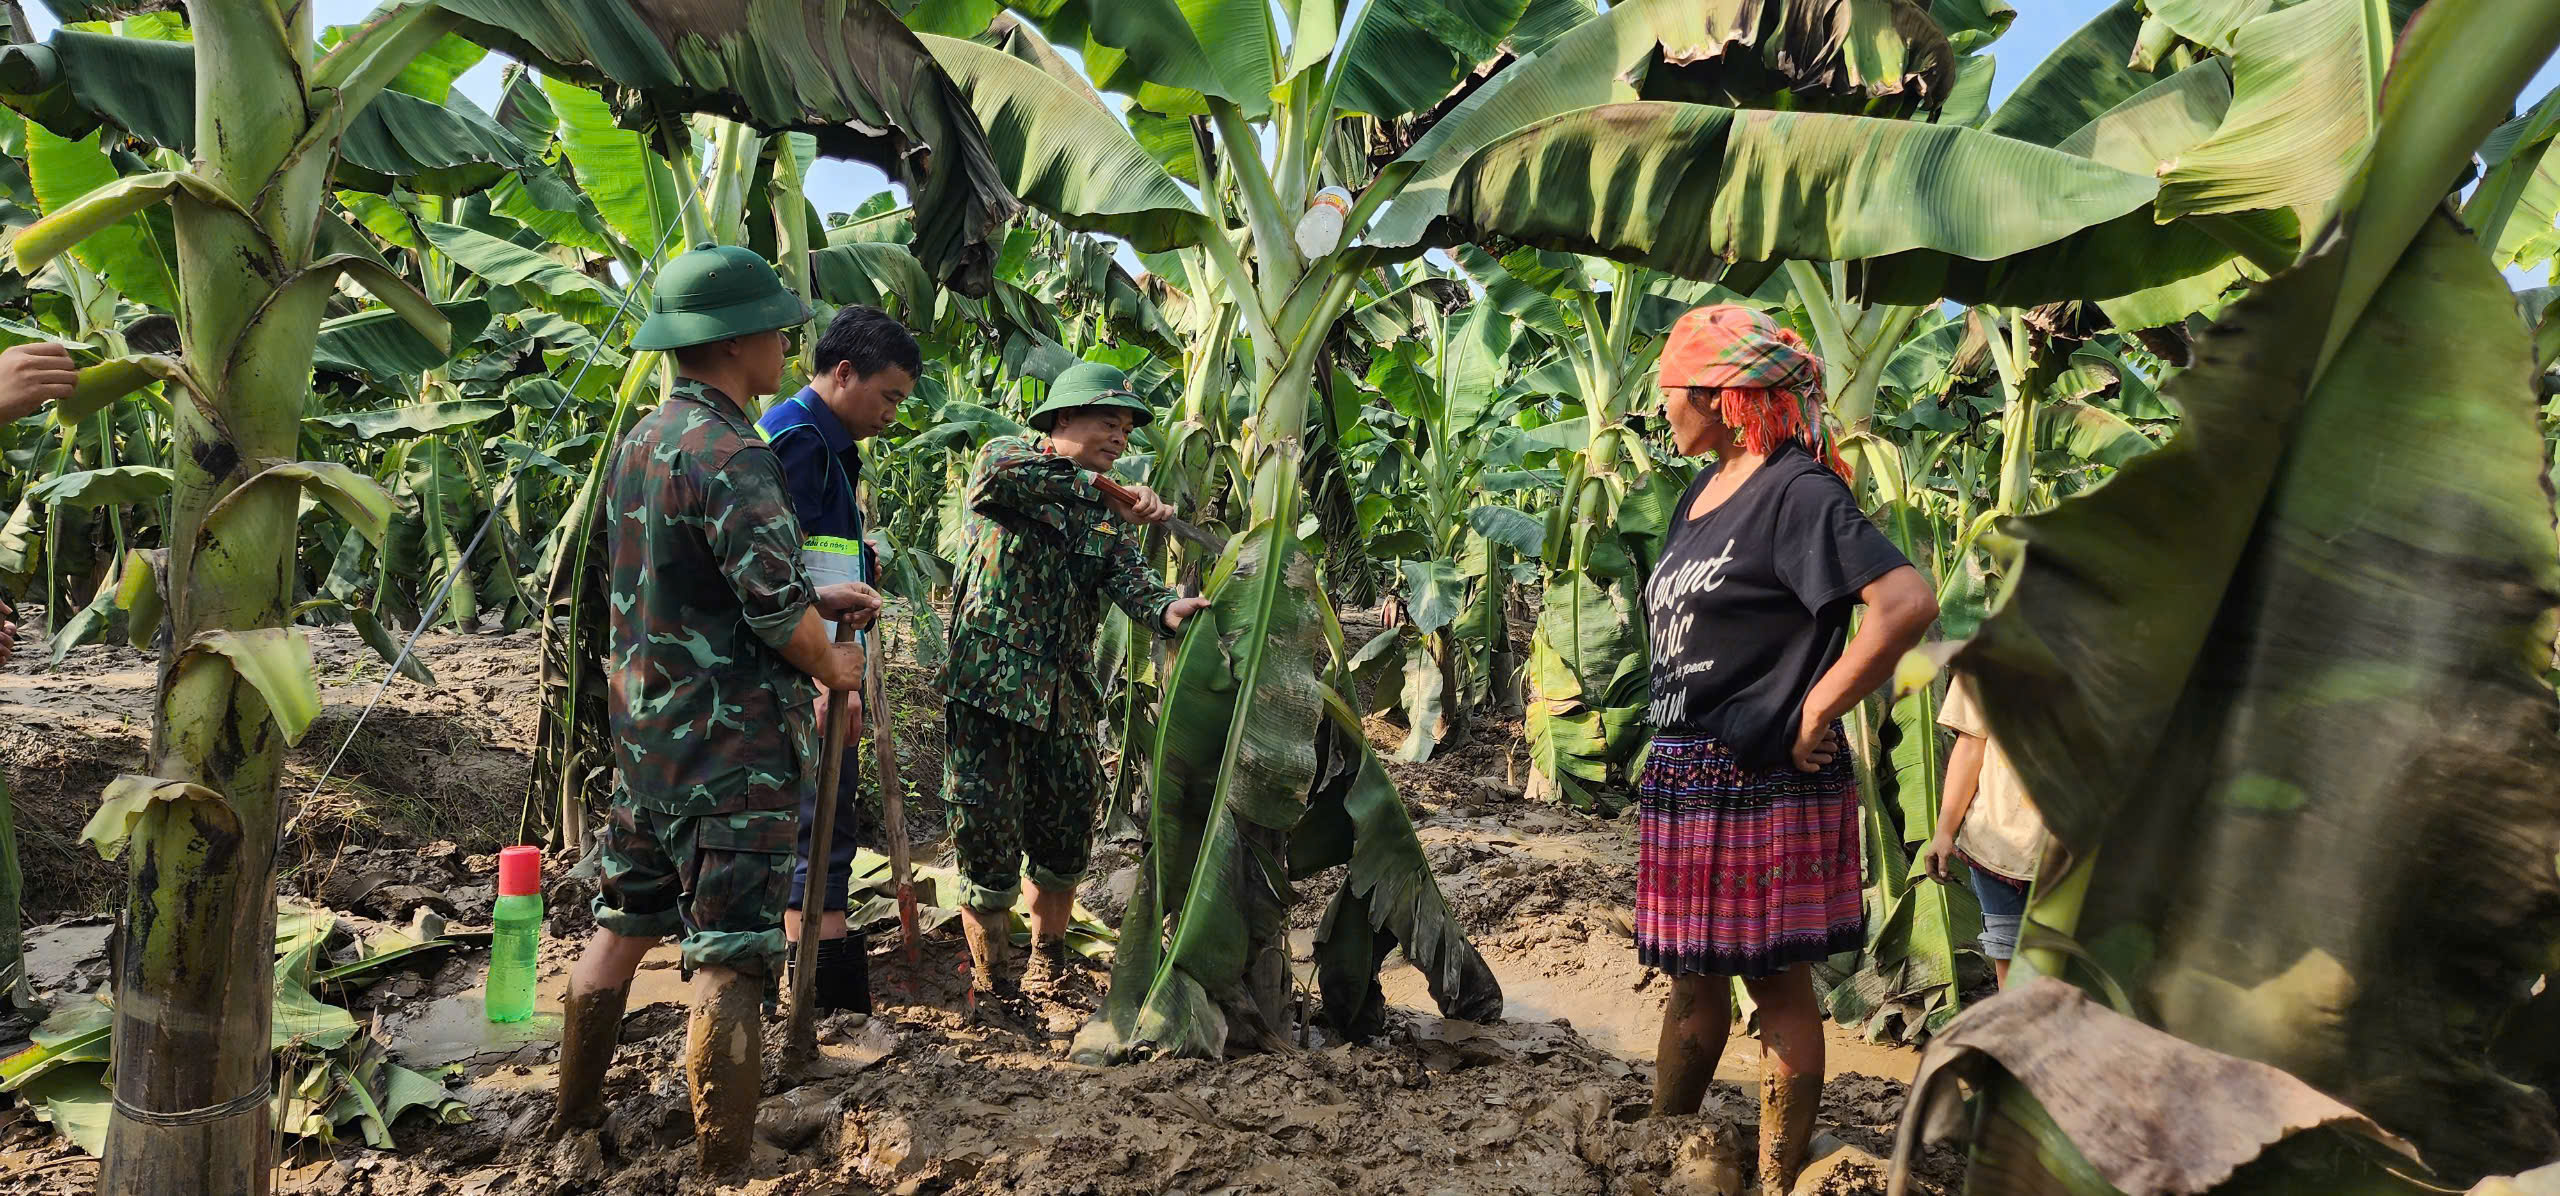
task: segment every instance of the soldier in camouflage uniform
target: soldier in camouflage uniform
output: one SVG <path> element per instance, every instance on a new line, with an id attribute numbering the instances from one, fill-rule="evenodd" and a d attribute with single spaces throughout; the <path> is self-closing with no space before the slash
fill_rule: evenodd
<path id="1" fill-rule="evenodd" d="M 1032 952 L 1025 979 L 1043 988 L 1063 977 L 1074 890 L 1085 872 L 1101 779 L 1094 741 L 1100 706 L 1091 660 L 1106 597 L 1144 628 L 1169 636 L 1207 601 L 1176 596 L 1146 567 L 1137 540 L 1121 523 L 1161 523 L 1171 509 L 1140 486 L 1131 505 L 1109 504 L 1086 472 L 1104 472 L 1125 451 L 1129 431 L 1152 420 L 1152 411 L 1129 390 L 1121 370 L 1084 362 L 1060 374 L 1030 423 L 1046 436 L 993 439 L 981 452 L 967 485 L 967 549 L 959 567 L 943 682 L 947 728 L 946 783 L 963 886 L 964 925 L 972 957 L 972 986 L 982 1007 L 1008 999 L 1009 914 L 1018 897 L 1026 855 L 1032 884 Z"/>
<path id="2" fill-rule="evenodd" d="M 762 1076 L 757 1041 L 761 983 L 777 962 L 799 804 L 815 780 L 814 680 L 840 690 L 859 685 L 859 655 L 831 644 L 830 616 L 865 621 L 879 600 L 860 585 L 813 587 L 801 562 L 802 535 L 785 495 L 779 462 L 760 437 L 744 404 L 777 388 L 787 329 L 808 313 L 763 260 L 743 249 L 703 247 L 667 265 L 633 347 L 673 351 L 678 377 L 657 409 L 635 425 L 620 447 L 604 498 L 610 561 L 609 707 L 619 775 L 610 820 L 600 843 L 603 879 L 593 910 L 599 929 L 569 977 L 556 1125 L 562 1131 L 595 1125 L 631 979 L 642 957 L 662 939 L 681 932 L 682 963 L 694 982 L 686 1061 L 704 1170 L 731 1171 L 748 1161 Z"/>

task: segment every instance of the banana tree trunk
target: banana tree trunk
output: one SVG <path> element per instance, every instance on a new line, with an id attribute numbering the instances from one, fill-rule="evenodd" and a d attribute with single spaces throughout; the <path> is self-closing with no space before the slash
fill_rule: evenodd
<path id="1" fill-rule="evenodd" d="M 1257 376 L 1264 400 L 1258 405 L 1245 459 L 1257 464 L 1251 503 L 1252 522 L 1286 516 L 1292 524 L 1301 506 L 1302 438 L 1314 389 L 1311 354 L 1302 356 L 1256 338 Z M 1290 1024 L 1292 977 L 1287 936 L 1288 906 L 1295 896 L 1284 886 L 1275 891 L 1254 885 L 1246 890 L 1246 991 L 1264 1027 L 1283 1035 Z M 1290 831 L 1240 819 L 1236 868 L 1253 869 L 1257 860 L 1288 860 Z M 1321 340 L 1324 324 L 1305 333 L 1306 340 Z"/>
<path id="2" fill-rule="evenodd" d="M 330 107 L 313 108 L 304 93 L 311 18 L 307 6 L 219 0 L 189 6 L 199 56 L 226 69 L 197 71 L 198 177 L 246 211 L 179 191 L 172 202 L 182 295 L 181 338 L 199 393 L 174 403 L 175 483 L 167 603 L 174 650 L 163 664 L 152 773 L 201 788 L 204 795 L 165 802 L 138 822 L 128 849 L 131 883 L 115 960 L 114 1103 L 100 1183 L 103 1192 L 260 1194 L 269 1190 L 274 880 L 283 731 L 259 692 L 221 651 L 191 651 L 210 635 L 284 626 L 291 597 L 299 493 L 289 486 L 243 486 L 268 462 L 294 458 L 327 287 L 300 284 L 334 153 Z"/>
<path id="3" fill-rule="evenodd" d="M 23 884 L 14 823 L 14 795 L 4 781 L 0 781 L 0 1012 L 28 1006 L 32 997 L 23 962 L 22 916 Z"/>

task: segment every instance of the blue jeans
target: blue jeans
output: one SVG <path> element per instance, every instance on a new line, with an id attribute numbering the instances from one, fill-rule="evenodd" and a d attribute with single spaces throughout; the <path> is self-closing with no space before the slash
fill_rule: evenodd
<path id="1" fill-rule="evenodd" d="M 1972 886 L 1981 907 L 1983 927 L 1979 942 L 1983 953 L 1993 960 L 2008 960 L 2013 956 L 2028 895 L 2028 886 L 2000 876 L 1978 866 L 1968 868 Z"/>

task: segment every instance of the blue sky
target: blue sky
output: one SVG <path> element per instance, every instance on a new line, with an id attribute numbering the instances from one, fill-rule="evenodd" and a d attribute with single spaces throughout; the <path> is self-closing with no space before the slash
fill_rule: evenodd
<path id="1" fill-rule="evenodd" d="M 1996 104 L 2062 41 L 2108 6 L 2108 0 L 2010 0 L 2019 13 L 2010 30 L 1989 49 L 1998 60 L 1993 92 Z M 809 194 L 821 211 L 851 210 L 863 199 L 889 186 L 886 176 L 871 166 L 830 159 L 818 162 L 807 183 Z M 494 54 L 460 80 L 457 86 L 485 107 L 495 107 L 502 60 Z M 376 7 L 375 0 L 314 0 L 315 21 L 321 25 L 355 23 Z M 2560 85 L 2560 58 L 2546 65 L 2524 92 L 2522 102 L 2529 103 Z M 54 21 L 41 4 L 29 4 L 29 15 L 40 31 L 49 31 Z"/>

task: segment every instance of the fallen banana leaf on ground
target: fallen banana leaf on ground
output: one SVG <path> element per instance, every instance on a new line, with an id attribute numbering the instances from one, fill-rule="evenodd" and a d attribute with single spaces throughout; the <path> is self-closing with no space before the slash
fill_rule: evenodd
<path id="1" fill-rule="evenodd" d="M 860 899 L 849 922 L 857 928 L 896 923 L 899 913 L 888 857 L 866 849 L 858 851 L 851 867 L 851 884 Z M 960 913 L 958 906 L 935 904 L 935 896 L 961 892 L 961 880 L 955 867 L 916 865 L 912 872 L 919 899 L 918 934 L 930 933 L 954 921 Z M 1072 906 L 1070 927 L 1065 936 L 1069 947 L 1089 959 L 1109 962 L 1119 935 L 1080 901 Z M 1012 910 L 1015 939 L 1028 943 L 1030 898 L 1027 887 Z"/>
<path id="2" fill-rule="evenodd" d="M 2347 1106 L 2274 1067 L 2205 1049 L 2109 1009 L 2062 981 L 2040 977 L 1972 1007 L 1943 1030 L 1926 1051 L 1896 1136 L 1889 1196 L 1902 1196 L 1923 1138 L 1933 1143 L 1955 1136 L 1964 1121 L 1958 1079 L 1980 1092 L 2005 1077 L 2022 1085 L 2042 1106 L 2061 1142 L 2039 1134 L 2036 1146 L 2048 1155 L 2076 1151 L 2098 1179 L 2130 1195 L 2205 1193 L 2287 1137 L 2328 1126 L 2358 1135 L 2414 1162 L 2416 1149 Z"/>
<path id="3" fill-rule="evenodd" d="M 272 1027 L 281 1097 L 278 1125 L 289 1135 L 329 1142 L 350 1125 L 374 1148 L 395 1148 L 392 1126 L 406 1113 L 418 1110 L 447 1125 L 469 1119 L 464 1103 L 448 1096 L 439 1077 L 401 1066 L 346 1008 L 323 999 L 322 994 L 368 983 L 400 964 L 462 945 L 451 937 L 420 937 L 415 931 L 389 930 L 355 946 L 356 958 L 330 966 L 329 944 L 342 937 L 334 911 L 285 898 L 277 913 L 275 941 L 278 955 Z M 31 1036 L 31 1046 L 0 1061 L 0 1093 L 14 1093 L 88 1154 L 101 1153 L 108 1119 L 113 1006 L 103 994 L 99 999 L 59 1008 Z"/>

